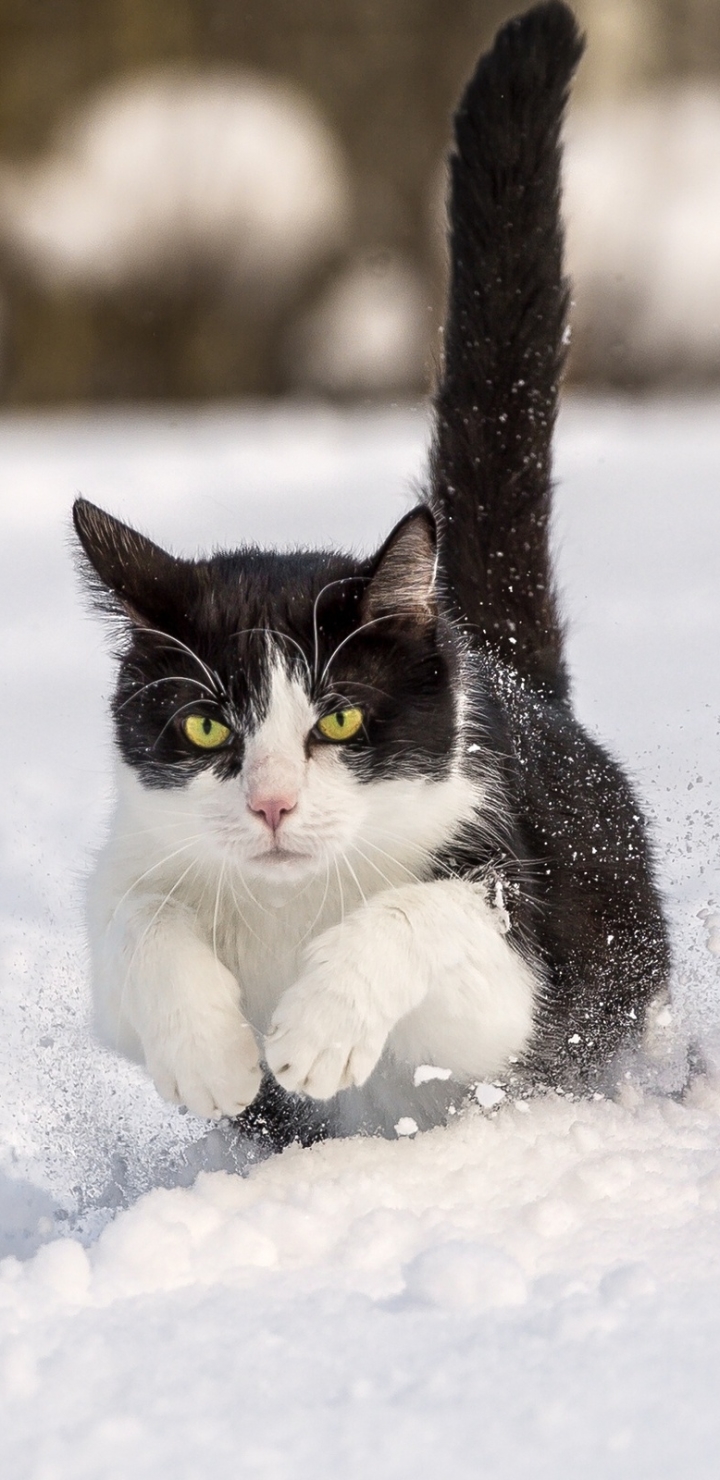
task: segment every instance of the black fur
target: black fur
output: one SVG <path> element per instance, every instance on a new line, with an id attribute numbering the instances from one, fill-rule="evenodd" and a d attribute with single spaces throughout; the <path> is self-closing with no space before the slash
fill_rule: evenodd
<path id="1" fill-rule="evenodd" d="M 405 518 L 372 561 L 330 552 L 279 554 L 247 549 L 198 561 L 177 560 L 83 500 L 73 513 L 95 597 L 122 625 L 119 677 L 113 708 L 119 750 L 150 787 L 182 786 L 201 766 L 236 775 L 242 766 L 243 716 L 267 703 L 264 632 L 284 645 L 289 663 L 312 673 L 312 692 L 328 705 L 352 702 L 365 710 L 365 727 L 342 751 L 360 778 L 445 773 L 457 740 L 454 703 L 459 684 L 470 685 L 462 765 L 493 785 L 494 810 L 436 859 L 436 874 L 483 879 L 491 895 L 499 890 L 511 917 L 510 941 L 541 964 L 546 984 L 527 1067 L 538 1079 L 592 1084 L 619 1045 L 640 1031 L 646 1004 L 668 979 L 668 945 L 641 813 L 622 771 L 582 729 L 571 713 L 548 545 L 551 492 L 551 441 L 564 348 L 567 301 L 559 211 L 560 130 L 568 88 L 583 47 L 570 11 L 561 3 L 547 3 L 506 26 L 478 66 L 457 112 L 450 209 L 451 280 L 444 367 L 436 404 L 436 428 L 428 502 Z M 183 736 L 181 721 L 190 708 L 227 722 L 233 733 L 219 752 L 197 752 Z M 430 595 L 438 521 L 441 596 Z M 283 1108 L 277 1137 L 294 1134 L 294 1109 Z M 263 1095 L 270 1117 L 281 1114 L 266 1085 Z M 314 733 L 307 746 L 326 743 Z"/>
<path id="2" fill-rule="evenodd" d="M 563 276 L 560 204 L 560 130 L 573 74 L 584 48 L 572 12 L 558 0 L 550 0 L 504 26 L 489 53 L 481 58 L 456 113 L 450 189 L 450 284 L 443 371 L 437 394 L 430 502 L 441 525 L 441 560 L 449 608 L 484 662 L 484 692 L 495 697 L 512 825 L 505 865 L 523 878 L 515 910 L 517 924 L 539 952 L 548 973 L 546 1008 L 533 1055 L 536 1070 L 554 1075 L 569 1069 L 591 1078 L 623 1040 L 640 1028 L 646 1002 L 668 980 L 669 949 L 641 811 L 621 770 L 571 714 L 549 545 L 552 438 L 567 337 L 568 286 Z"/>
<path id="3" fill-rule="evenodd" d="M 547 546 L 551 499 L 551 442 L 564 357 L 568 288 L 563 276 L 560 206 L 560 129 L 571 80 L 584 46 L 568 7 L 552 0 L 504 26 L 490 52 L 481 58 L 455 116 L 455 147 L 450 160 L 450 292 L 445 334 L 444 367 L 437 395 L 431 500 L 444 528 L 443 563 L 454 611 L 513 668 L 556 693 L 566 692 L 562 639 Z"/>
<path id="4" fill-rule="evenodd" d="M 365 724 L 357 739 L 343 744 L 343 754 L 364 781 L 399 774 L 441 776 L 447 772 L 454 735 L 454 690 L 458 674 L 458 654 L 452 625 L 435 610 L 401 598 L 417 573 L 434 571 L 435 537 L 432 516 L 421 508 L 402 521 L 374 559 L 361 562 L 343 554 L 298 552 L 285 555 L 251 548 L 198 561 L 176 559 L 85 500 L 77 500 L 73 512 L 76 530 L 90 565 L 86 567 L 97 605 L 123 622 L 124 641 L 113 707 L 117 747 L 150 788 L 181 786 L 201 768 L 214 766 L 220 775 L 231 776 L 242 771 L 244 715 L 262 713 L 268 697 L 265 633 L 276 635 L 292 668 L 314 674 L 310 692 L 329 710 L 346 702 L 364 710 Z M 227 722 L 234 730 L 229 744 L 219 752 L 199 752 L 183 735 L 182 721 L 190 710 Z M 312 735 L 309 746 L 327 743 Z"/>

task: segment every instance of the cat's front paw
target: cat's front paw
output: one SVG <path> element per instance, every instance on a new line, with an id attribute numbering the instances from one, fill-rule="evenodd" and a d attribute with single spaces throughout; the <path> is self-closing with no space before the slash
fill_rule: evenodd
<path id="1" fill-rule="evenodd" d="M 158 1091 L 167 1100 L 185 1105 L 195 1114 L 206 1118 L 237 1117 L 252 1103 L 260 1086 L 261 1076 L 258 1050 L 253 1031 L 238 1010 L 213 1015 L 212 1033 L 207 1026 L 177 1025 L 172 1040 L 146 1049 L 146 1063 Z"/>
<path id="2" fill-rule="evenodd" d="M 308 969 L 295 985 L 286 992 L 278 1004 L 265 1045 L 266 1060 L 271 1071 L 285 1089 L 321 1100 L 329 1099 L 340 1090 L 365 1082 L 381 1056 L 389 1029 L 387 1020 L 374 1003 L 370 984 L 358 968 L 350 970 L 331 959 Z"/>

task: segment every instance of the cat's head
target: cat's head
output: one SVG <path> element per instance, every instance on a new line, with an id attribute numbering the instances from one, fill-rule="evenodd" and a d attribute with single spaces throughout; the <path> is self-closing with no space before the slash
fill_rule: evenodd
<path id="1" fill-rule="evenodd" d="M 436 536 L 432 515 L 422 506 L 402 520 L 374 558 L 363 560 L 333 553 L 267 553 L 251 547 L 195 561 L 177 558 L 82 499 L 74 508 L 74 519 L 95 601 L 121 623 L 118 680 L 113 702 L 116 743 L 131 785 L 142 788 L 152 815 L 184 816 L 197 831 L 198 847 L 209 848 L 258 875 L 293 878 L 322 870 L 350 849 L 368 852 L 379 871 L 386 856 L 439 847 L 453 833 L 457 811 L 467 816 L 472 803 L 457 763 L 460 694 L 458 649 L 452 627 L 437 609 Z"/>

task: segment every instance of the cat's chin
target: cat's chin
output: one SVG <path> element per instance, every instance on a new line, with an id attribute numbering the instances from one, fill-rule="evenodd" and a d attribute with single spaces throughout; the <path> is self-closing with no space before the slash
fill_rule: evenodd
<path id="1" fill-rule="evenodd" d="M 321 866 L 320 860 L 313 854 L 279 848 L 274 848 L 264 853 L 252 856 L 247 861 L 247 867 L 260 878 L 267 880 L 283 879 L 293 882 L 318 872 Z"/>

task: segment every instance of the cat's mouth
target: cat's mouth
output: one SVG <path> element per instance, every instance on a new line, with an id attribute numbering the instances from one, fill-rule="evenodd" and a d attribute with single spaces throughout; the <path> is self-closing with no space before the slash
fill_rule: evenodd
<path id="1" fill-rule="evenodd" d="M 275 848 L 270 851 L 260 856 L 263 861 L 278 862 L 309 860 L 310 856 L 308 853 L 301 853 L 282 848 Z"/>
<path id="2" fill-rule="evenodd" d="M 317 855 L 313 850 L 290 847 L 278 841 L 268 841 L 265 847 L 258 848 L 255 840 L 255 850 L 249 851 L 247 838 L 243 831 L 227 825 L 218 827 L 216 824 L 215 830 L 225 851 L 235 858 L 238 853 L 243 854 L 245 863 L 261 871 L 273 872 L 292 867 L 306 870 L 317 862 Z"/>
<path id="3" fill-rule="evenodd" d="M 302 852 L 298 850 L 292 850 L 276 844 L 268 850 L 252 855 L 251 861 L 255 864 L 260 866 L 267 865 L 273 867 L 284 864 L 307 865 L 313 861 L 313 855 L 308 852 Z"/>

